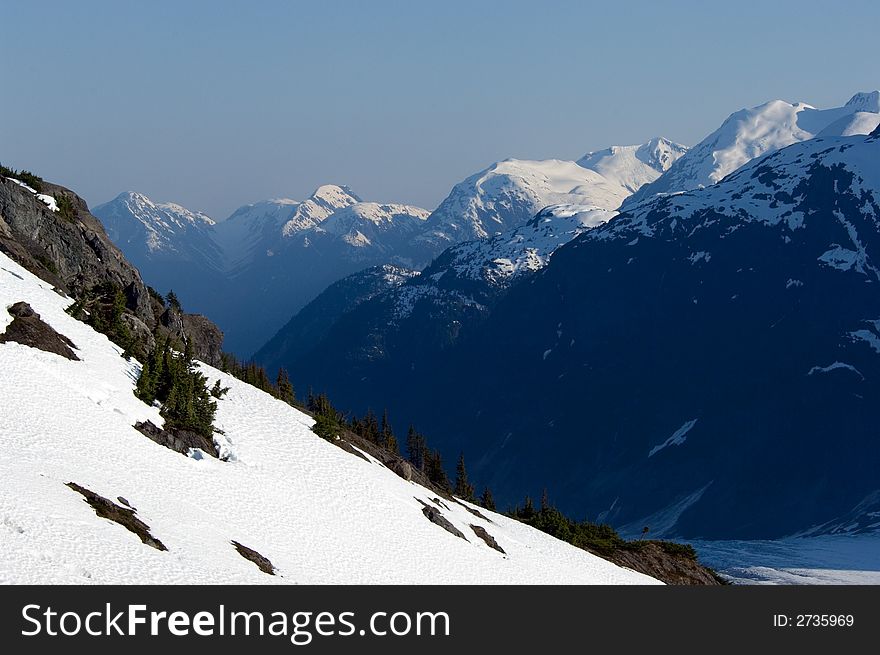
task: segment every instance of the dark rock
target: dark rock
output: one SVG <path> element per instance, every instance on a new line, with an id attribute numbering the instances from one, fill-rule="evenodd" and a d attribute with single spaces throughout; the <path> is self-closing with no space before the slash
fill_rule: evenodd
<path id="1" fill-rule="evenodd" d="M 224 335 L 217 325 L 201 314 L 183 314 L 183 321 L 184 331 L 191 341 L 195 358 L 211 366 L 217 367 L 221 364 L 222 348 Z"/>
<path id="2" fill-rule="evenodd" d="M 150 421 L 136 423 L 133 427 L 151 440 L 176 452 L 186 455 L 190 449 L 197 448 L 214 457 L 218 456 L 216 447 L 212 441 L 203 436 L 191 431 L 175 428 L 168 430 L 160 428 Z"/>
<path id="3" fill-rule="evenodd" d="M 243 545 L 236 541 L 231 542 L 242 557 L 252 562 L 262 571 L 270 575 L 275 575 L 276 569 L 269 560 L 256 551 Z"/>
<path id="4" fill-rule="evenodd" d="M 133 508 L 127 499 L 121 496 L 118 496 L 117 499 L 122 505 L 124 505 L 129 508 L 134 510 L 136 508 Z"/>
<path id="5" fill-rule="evenodd" d="M 159 324 L 170 337 L 182 345 L 189 342 L 192 348 L 194 358 L 213 366 L 221 365 L 223 333 L 214 323 L 204 316 L 197 314 L 189 314 L 181 313 L 176 307 L 167 307 L 159 318 Z"/>
<path id="6" fill-rule="evenodd" d="M 137 353 L 138 356 L 144 356 L 155 348 L 155 339 L 151 330 L 142 320 L 132 314 L 124 313 L 121 318 L 122 321 L 130 331 L 135 343 L 141 345 L 141 352 Z"/>
<path id="7" fill-rule="evenodd" d="M 464 534 L 459 530 L 447 519 L 443 515 L 438 509 L 422 503 L 423 505 L 423 513 L 429 521 L 435 524 L 456 536 L 468 541 Z"/>
<path id="8" fill-rule="evenodd" d="M 80 361 L 72 349 L 76 348 L 72 341 L 41 320 L 40 316 L 26 302 L 18 302 L 7 309 L 14 319 L 7 327 L 5 332 L 0 335 L 0 343 L 15 342 L 31 347 L 56 354 L 71 360 Z"/>
<path id="9" fill-rule="evenodd" d="M 121 525 L 139 537 L 143 543 L 156 549 L 162 551 L 168 550 L 161 541 L 151 535 L 149 526 L 135 516 L 135 510 L 120 506 L 92 491 L 73 482 L 69 482 L 65 485 L 84 496 L 86 502 L 93 508 L 99 517 L 108 519 Z"/>
<path id="10" fill-rule="evenodd" d="M 0 249 L 28 270 L 74 297 L 82 297 L 86 291 L 108 282 L 124 291 L 128 309 L 148 325 L 154 321 L 146 288 L 138 272 L 112 243 L 97 218 L 91 215 L 85 202 L 69 189 L 47 182 L 43 183 L 43 194 L 65 196 L 73 200 L 75 220 L 67 220 L 49 209 L 31 193 L 9 180 L 0 176 Z"/>
<path id="11" fill-rule="evenodd" d="M 395 474 L 408 481 L 411 481 L 413 476 L 413 470 L 411 465 L 407 461 L 400 459 L 393 462 L 391 469 Z"/>
<path id="12" fill-rule="evenodd" d="M 474 533 L 490 547 L 503 554 L 507 553 L 502 549 L 494 538 L 481 526 L 471 524 L 470 526 Z"/>
<path id="13" fill-rule="evenodd" d="M 453 497 L 453 501 L 457 503 L 463 507 L 469 512 L 475 516 L 481 519 L 490 523 L 494 523 L 494 522 L 478 510 L 467 505 L 459 501 Z"/>

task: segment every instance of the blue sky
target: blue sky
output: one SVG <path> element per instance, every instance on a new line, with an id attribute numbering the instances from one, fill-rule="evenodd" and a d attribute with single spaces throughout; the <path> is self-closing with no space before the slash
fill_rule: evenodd
<path id="1" fill-rule="evenodd" d="M 587 151 L 662 135 L 687 144 L 698 141 L 735 110 L 775 98 L 805 101 L 820 107 L 841 105 L 856 91 L 880 88 L 876 49 L 880 10 L 876 2 L 585 2 L 375 1 L 265 2 L 0 2 L 2 13 L 0 123 L 0 162 L 32 170 L 78 191 L 94 206 L 125 190 L 136 190 L 223 218 L 241 204 L 279 195 L 301 199 L 322 183 L 346 183 L 367 200 L 413 203 L 432 209 L 459 180 L 502 158 L 576 158 Z"/>

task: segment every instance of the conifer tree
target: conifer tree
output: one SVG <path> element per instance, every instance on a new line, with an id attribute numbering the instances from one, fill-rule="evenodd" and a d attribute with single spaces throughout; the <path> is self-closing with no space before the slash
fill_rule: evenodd
<path id="1" fill-rule="evenodd" d="M 488 486 L 485 487 L 481 496 L 480 501 L 481 506 L 488 510 L 492 511 L 496 511 L 496 508 L 493 496 Z"/>
<path id="2" fill-rule="evenodd" d="M 455 495 L 465 500 L 473 500 L 474 488 L 469 482 L 463 453 L 461 453 L 459 457 L 456 469 Z"/>
<path id="3" fill-rule="evenodd" d="M 416 469 L 420 471 L 425 471 L 425 466 L 426 444 L 423 436 L 416 431 L 414 426 L 410 425 L 408 430 L 406 443 L 407 453 L 407 458 L 410 464 Z"/>
<path id="4" fill-rule="evenodd" d="M 287 372 L 285 368 L 281 367 L 278 372 L 276 383 L 277 393 L 278 398 L 289 405 L 293 406 L 295 402 L 295 394 Z"/>
<path id="5" fill-rule="evenodd" d="M 166 296 L 166 300 L 169 306 L 179 312 L 181 312 L 182 308 L 179 300 L 173 290 L 169 290 L 168 294 Z"/>

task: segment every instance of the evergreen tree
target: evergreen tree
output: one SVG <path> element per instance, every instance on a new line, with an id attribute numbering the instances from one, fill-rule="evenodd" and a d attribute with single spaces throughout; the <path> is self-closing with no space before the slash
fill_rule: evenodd
<path id="1" fill-rule="evenodd" d="M 410 425 L 408 430 L 406 442 L 407 458 L 410 464 L 416 469 L 420 471 L 425 471 L 426 456 L 426 445 L 424 437 L 415 430 L 414 426 Z"/>
<path id="2" fill-rule="evenodd" d="M 397 451 L 397 442 L 391 425 L 389 421 L 387 407 L 383 412 L 381 423 L 379 430 L 379 443 L 389 450 L 396 453 Z"/>
<path id="3" fill-rule="evenodd" d="M 484 489 L 480 499 L 480 505 L 486 509 L 495 512 L 496 508 L 493 496 L 488 486 L 484 488 Z"/>
<path id="4" fill-rule="evenodd" d="M 542 494 L 540 504 L 540 510 L 543 512 L 550 509 L 549 496 L 546 487 L 542 490 Z"/>
<path id="5" fill-rule="evenodd" d="M 165 421 L 166 428 L 177 428 L 191 431 L 209 439 L 213 436 L 213 420 L 217 407 L 207 387 L 207 380 L 196 368 L 194 362 L 186 350 L 183 355 L 173 352 L 167 338 L 157 340 L 156 346 L 147 358 L 135 389 L 135 394 L 145 402 L 151 404 L 157 400 L 163 405 L 160 411 Z"/>
<path id="6" fill-rule="evenodd" d="M 166 297 L 166 300 L 169 306 L 179 312 L 183 312 L 182 311 L 181 303 L 176 295 L 173 290 L 169 290 L 169 291 Z"/>
<path id="7" fill-rule="evenodd" d="M 425 469 L 425 473 L 431 482 L 445 490 L 450 490 L 451 486 L 445 470 L 443 466 L 441 453 L 437 450 L 433 450 L 428 452 L 426 456 Z"/>
<path id="8" fill-rule="evenodd" d="M 536 514 L 533 502 L 530 496 L 527 495 L 525 499 L 524 506 L 523 508 L 517 510 L 516 514 L 520 518 L 527 521 L 533 518 Z"/>
<path id="9" fill-rule="evenodd" d="M 472 500 L 474 493 L 474 487 L 469 483 L 463 452 L 459 457 L 456 469 L 455 495 L 464 500 Z"/>
<path id="10" fill-rule="evenodd" d="M 292 406 L 295 404 L 295 394 L 287 372 L 285 368 L 281 367 L 278 372 L 276 383 L 277 393 L 277 397 L 284 402 Z"/>

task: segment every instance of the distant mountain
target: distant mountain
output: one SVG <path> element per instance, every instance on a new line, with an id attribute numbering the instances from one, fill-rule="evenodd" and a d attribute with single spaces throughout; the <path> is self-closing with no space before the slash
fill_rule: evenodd
<path id="1" fill-rule="evenodd" d="M 175 203 L 156 203 L 141 193 L 125 192 L 109 202 L 96 206 L 92 211 L 102 222 L 110 238 L 142 273 L 147 283 L 164 293 L 171 289 L 185 298 L 212 294 L 218 285 L 218 275 L 223 266 L 223 255 L 214 235 L 215 221 L 205 214 L 191 211 Z"/>
<path id="2" fill-rule="evenodd" d="M 397 262 L 407 263 L 399 254 L 429 244 L 426 254 L 460 237 L 459 226 L 470 225 L 471 230 L 487 215 L 497 224 L 508 222 L 516 226 L 494 236 L 454 244 L 436 257 L 422 275 L 371 293 L 369 298 L 383 294 L 382 302 L 393 319 L 384 328 L 393 332 L 401 319 L 415 312 L 422 315 L 421 337 L 445 342 L 449 336 L 434 329 L 431 322 L 441 316 L 455 325 L 455 338 L 486 312 L 484 306 L 493 303 L 515 280 L 546 265 L 555 250 L 584 231 L 614 217 L 613 208 L 636 187 L 658 177 L 687 149 L 660 137 L 643 145 L 618 146 L 585 155 L 579 163 L 555 161 L 528 162 L 516 160 L 501 162 L 457 185 L 450 195 L 415 234 L 411 243 L 399 243 Z M 271 369 L 295 366 L 294 362 L 320 339 L 315 331 L 304 341 L 297 324 L 315 325 L 306 308 L 301 316 L 297 316 L 254 356 Z M 341 289 L 331 287 L 314 301 L 316 308 L 335 303 Z M 321 329 L 329 331 L 345 312 L 332 312 L 332 319 L 320 322 Z M 463 222 L 451 217 L 452 205 L 467 207 Z M 327 224 L 346 213 L 338 212 Z M 561 200 L 567 204 L 546 205 Z M 409 261 L 418 262 L 418 254 Z M 345 310 L 351 310 L 365 298 Z"/>
<path id="3" fill-rule="evenodd" d="M 581 167 L 596 171 L 606 179 L 623 187 L 633 193 L 645 185 L 655 180 L 672 166 L 678 159 L 686 154 L 688 148 L 661 137 L 656 137 L 644 144 L 627 146 L 613 146 L 604 150 L 588 153 L 577 162 Z"/>
<path id="4" fill-rule="evenodd" d="M 435 212 L 403 204 L 366 202 L 346 186 L 323 185 L 304 201 L 282 198 L 245 205 L 220 223 L 176 205 L 156 203 L 141 194 L 127 193 L 95 209 L 126 253 L 142 268 L 146 280 L 163 292 L 173 288 L 187 307 L 210 314 L 225 328 L 228 349 L 248 357 L 301 308 L 332 283 L 362 269 L 385 264 L 413 269 L 423 268 L 448 245 L 475 238 L 486 238 L 506 229 L 524 228 L 497 253 L 485 256 L 510 260 L 515 269 L 530 270 L 584 226 L 609 219 L 615 209 L 636 187 L 656 178 L 687 150 L 661 137 L 642 145 L 614 147 L 586 155 L 579 163 L 555 160 L 541 161 L 505 160 L 461 182 Z M 524 225 L 548 205 L 561 206 L 555 217 L 573 226 L 570 231 L 557 220 L 535 232 Z M 482 247 L 469 255 L 472 260 L 484 255 Z M 514 245 L 519 238 L 522 252 Z"/>
<path id="5" fill-rule="evenodd" d="M 446 451 L 462 450 L 504 503 L 516 502 L 524 484 L 537 495 L 544 486 L 560 508 L 637 533 L 648 525 L 652 534 L 715 538 L 772 538 L 788 534 L 875 530 L 877 439 L 880 356 L 880 137 L 880 127 L 870 136 L 816 138 L 764 155 L 713 186 L 646 202 L 580 234 L 555 252 L 545 267 L 516 279 L 504 294 L 479 296 L 459 284 L 443 289 L 444 274 L 432 267 L 393 290 L 374 296 L 340 318 L 313 350 L 292 363 L 292 370 L 356 412 L 378 404 L 379 389 L 393 415 L 425 427 Z"/>
<path id="6" fill-rule="evenodd" d="M 686 151 L 685 147 L 659 137 L 641 146 L 615 146 L 599 152 L 589 153 L 577 162 L 554 160 L 537 161 L 510 159 L 499 162 L 469 177 L 455 186 L 447 197 L 429 217 L 422 234 L 415 241 L 430 251 L 438 252 L 449 245 L 470 240 L 487 238 L 523 225 L 542 209 L 551 205 L 565 204 L 589 206 L 612 211 L 639 186 L 655 179 Z"/>
<path id="7" fill-rule="evenodd" d="M 164 293 L 172 288 L 187 308 L 213 315 L 224 328 L 227 348 L 245 358 L 266 341 L 286 320 L 332 282 L 366 267 L 389 263 L 425 266 L 427 260 L 414 261 L 406 246 L 423 225 L 430 212 L 407 205 L 364 202 L 346 186 L 322 185 L 304 202 L 281 198 L 243 206 L 221 223 L 172 203 L 156 203 L 142 194 L 128 192 L 94 209 L 105 224 L 112 239 L 141 270 L 147 283 Z"/>
<path id="8" fill-rule="evenodd" d="M 844 106 L 821 110 L 806 104 L 774 100 L 750 109 L 743 109 L 730 115 L 717 130 L 709 135 L 680 158 L 658 180 L 644 186 L 626 200 L 625 206 L 630 207 L 658 193 L 676 193 L 714 184 L 756 157 L 783 147 L 818 136 L 849 136 L 855 134 L 869 134 L 877 124 L 875 116 L 880 112 L 880 92 L 875 91 L 868 93 L 856 93 Z"/>

